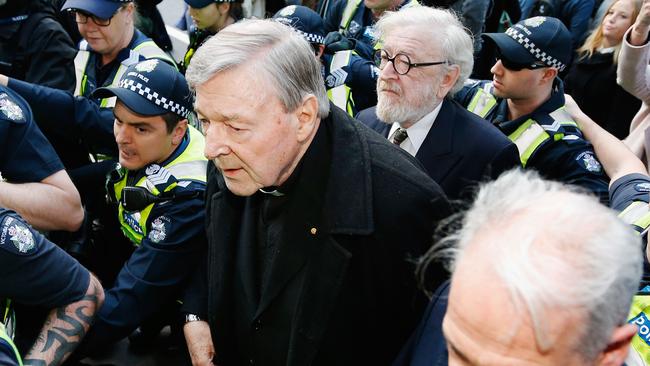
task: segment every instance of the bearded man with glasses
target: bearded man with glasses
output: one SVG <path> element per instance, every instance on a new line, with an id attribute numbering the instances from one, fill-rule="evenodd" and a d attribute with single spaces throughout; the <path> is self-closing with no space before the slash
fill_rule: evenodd
<path id="1" fill-rule="evenodd" d="M 495 178 L 504 171 L 518 165 L 517 148 L 498 129 L 469 112 L 449 97 L 455 91 L 461 88 L 471 71 L 473 63 L 471 38 L 452 11 L 423 7 L 416 7 L 390 13 L 381 18 L 376 26 L 382 36 L 384 48 L 376 51 L 375 60 L 380 72 L 377 86 L 378 106 L 363 111 L 356 117 L 361 121 L 418 159 L 430 177 L 436 181 L 450 198 L 458 199 L 470 198 L 478 182 L 486 178 Z"/>
<path id="2" fill-rule="evenodd" d="M 492 68 L 493 80 L 475 82 L 465 87 L 455 97 L 470 111 L 492 122 L 517 145 L 522 166 L 539 171 L 545 178 L 581 186 L 598 195 L 603 203 L 608 200 L 608 179 L 596 157 L 591 145 L 583 136 L 576 123 L 565 110 L 564 89 L 558 74 L 566 68 L 571 58 L 571 34 L 559 19 L 549 17 L 535 17 L 521 21 L 508 29 L 505 33 L 488 33 L 483 35 L 488 42 L 492 42 L 497 50 L 496 62 Z"/>

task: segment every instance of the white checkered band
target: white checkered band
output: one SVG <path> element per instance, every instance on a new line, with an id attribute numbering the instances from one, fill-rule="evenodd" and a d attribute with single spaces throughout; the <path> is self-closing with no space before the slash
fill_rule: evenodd
<path id="1" fill-rule="evenodd" d="M 550 55 L 540 49 L 524 34 L 519 32 L 516 28 L 512 27 L 506 30 L 505 34 L 509 36 L 520 44 L 526 49 L 537 59 L 545 64 L 549 66 L 558 68 L 559 71 L 563 71 L 566 67 L 566 65 Z"/>
<path id="2" fill-rule="evenodd" d="M 159 95 L 157 92 L 153 91 L 148 87 L 131 79 L 125 79 L 120 81 L 119 86 L 121 88 L 128 89 L 135 92 L 153 102 L 157 105 L 171 112 L 178 114 L 184 118 L 188 118 L 190 114 L 189 110 L 180 104 Z"/>
<path id="3" fill-rule="evenodd" d="M 324 37 L 319 35 L 308 33 L 305 32 L 297 29 L 294 29 L 303 36 L 308 42 L 313 43 L 323 44 L 324 42 Z"/>

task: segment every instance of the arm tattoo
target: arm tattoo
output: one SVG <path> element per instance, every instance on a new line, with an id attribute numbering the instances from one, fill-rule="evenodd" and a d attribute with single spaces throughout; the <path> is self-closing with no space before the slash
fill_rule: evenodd
<path id="1" fill-rule="evenodd" d="M 72 352 L 79 344 L 92 324 L 95 315 L 103 301 L 103 290 L 98 280 L 91 275 L 90 283 L 85 296 L 78 301 L 51 311 L 35 343 L 23 362 L 24 366 L 53 366 L 60 365 Z"/>

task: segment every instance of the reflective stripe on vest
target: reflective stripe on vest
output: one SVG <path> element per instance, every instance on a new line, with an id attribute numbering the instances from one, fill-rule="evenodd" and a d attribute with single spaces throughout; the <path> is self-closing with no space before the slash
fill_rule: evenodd
<path id="1" fill-rule="evenodd" d="M 7 344 L 13 349 L 14 355 L 19 365 L 21 366 L 23 365 L 22 360 L 17 348 L 14 343 L 11 337 L 6 332 L 4 324 L 0 323 L 0 339 Z"/>
<path id="2" fill-rule="evenodd" d="M 343 34 L 343 31 L 347 29 L 355 13 L 362 3 L 363 0 L 347 0 L 347 3 L 342 15 L 339 27 L 339 32 Z M 343 1 L 345 0 L 340 0 Z"/>
<path id="3" fill-rule="evenodd" d="M 130 50 L 129 57 L 121 62 L 110 84 L 105 86 L 117 86 L 121 77 L 129 66 L 140 61 L 141 58 L 146 59 L 151 59 L 153 58 L 160 59 L 176 67 L 176 63 L 151 40 L 146 40 Z M 88 42 L 83 39 L 80 43 L 79 50 L 74 60 L 76 77 L 75 96 L 89 96 L 93 90 L 86 90 L 87 80 L 87 69 L 95 66 L 89 64 L 91 54 L 88 50 Z M 116 97 L 102 98 L 99 106 L 113 108 L 116 102 Z"/>
<path id="4" fill-rule="evenodd" d="M 497 104 L 497 100 L 492 94 L 492 90 L 493 88 L 491 83 L 486 83 L 482 88 L 478 89 L 468 105 L 467 110 L 483 118 L 489 114 Z"/>
<path id="5" fill-rule="evenodd" d="M 638 294 L 633 297 L 630 312 L 628 318 L 628 322 L 637 326 L 637 334 L 632 338 L 631 345 L 631 351 L 628 359 L 636 360 L 638 362 L 632 365 L 643 364 L 647 365 L 650 364 L 650 295 L 646 294 Z"/>
<path id="6" fill-rule="evenodd" d="M 516 144 L 519 152 L 521 164 L 525 168 L 529 159 L 533 154 L 546 140 L 550 139 L 549 134 L 538 124 L 530 118 L 521 125 L 512 133 L 507 137 Z"/>
<path id="7" fill-rule="evenodd" d="M 531 119 L 527 120 L 508 136 L 517 146 L 519 152 L 522 165 L 525 169 L 528 161 L 535 152 L 548 140 L 558 141 L 563 139 L 568 140 L 580 138 L 578 136 L 572 135 L 565 135 L 563 127 L 571 127 L 578 128 L 577 124 L 566 111 L 564 105 L 549 114 L 552 120 L 551 124 L 541 124 Z"/>
<path id="8" fill-rule="evenodd" d="M 137 182 L 135 186 L 143 187 L 156 196 L 164 192 L 169 192 L 179 185 L 188 184 L 192 181 L 206 183 L 206 173 L 208 161 L 203 154 L 205 144 L 203 135 L 192 126 L 188 126 L 190 141 L 187 147 L 178 157 L 155 172 L 142 178 Z M 128 238 L 137 246 L 147 234 L 146 224 L 154 204 L 152 203 L 140 212 L 126 213 L 120 204 L 118 208 L 118 218 L 124 235 Z M 128 177 L 128 171 L 114 186 L 115 198 L 119 203 L 122 191 L 126 184 Z"/>
<path id="9" fill-rule="evenodd" d="M 627 224 L 632 226 L 637 232 L 641 233 L 650 226 L 650 207 L 648 203 L 641 201 L 632 201 L 623 211 L 619 213 L 618 217 L 622 220 Z"/>
<path id="10" fill-rule="evenodd" d="M 342 109 L 347 111 L 350 116 L 354 117 L 354 103 L 352 99 L 351 90 L 345 83 L 342 84 L 328 90 L 327 91 L 328 98 L 337 106 Z M 347 50 L 349 51 L 340 51 L 335 53 L 330 64 L 330 74 L 335 74 L 335 71 L 343 68 L 343 67 L 348 65 L 353 51 Z"/>

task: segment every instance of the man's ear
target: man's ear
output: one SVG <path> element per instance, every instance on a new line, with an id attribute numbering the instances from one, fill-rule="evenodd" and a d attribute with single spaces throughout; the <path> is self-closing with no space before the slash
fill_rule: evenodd
<path id="1" fill-rule="evenodd" d="M 448 71 L 444 74 L 436 95 L 439 99 L 443 99 L 449 92 L 453 87 L 458 79 L 460 75 L 460 67 L 457 65 L 452 65 L 448 67 Z"/>
<path id="2" fill-rule="evenodd" d="M 605 350 L 602 351 L 597 360 L 596 365 L 601 366 L 619 366 L 625 363 L 629 350 L 630 351 L 634 352 L 634 350 L 630 350 L 630 344 L 637 331 L 636 325 L 626 323 L 623 325 L 616 328 L 612 334 Z"/>
<path id="3" fill-rule="evenodd" d="M 219 14 L 225 14 L 230 10 L 230 6 L 231 6 L 230 2 L 219 2 L 221 3 L 217 3 L 217 8 L 219 12 Z"/>
<path id="4" fill-rule="evenodd" d="M 559 73 L 557 69 L 553 67 L 547 67 L 543 69 L 542 79 L 541 80 L 544 84 L 548 83 L 552 83 L 557 75 Z"/>
<path id="5" fill-rule="evenodd" d="M 294 113 L 298 122 L 298 132 L 297 137 L 299 142 L 303 142 L 307 140 L 312 136 L 319 124 L 320 120 L 318 116 L 319 105 L 318 100 L 312 93 L 303 98 L 302 102 Z"/>
<path id="6" fill-rule="evenodd" d="M 186 119 L 182 119 L 184 120 L 179 121 L 172 131 L 172 144 L 176 146 L 180 144 L 181 143 L 186 131 L 188 127 L 188 120 Z"/>

